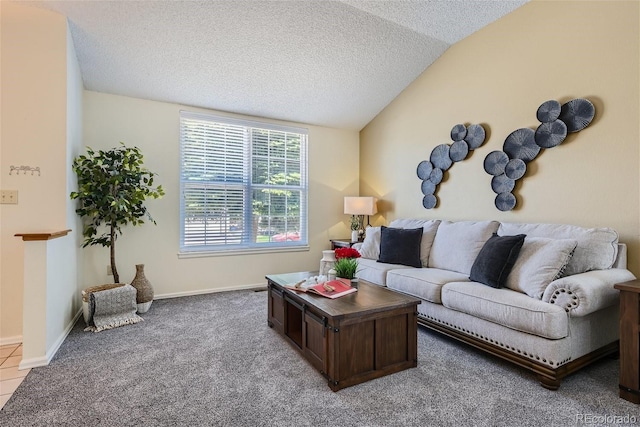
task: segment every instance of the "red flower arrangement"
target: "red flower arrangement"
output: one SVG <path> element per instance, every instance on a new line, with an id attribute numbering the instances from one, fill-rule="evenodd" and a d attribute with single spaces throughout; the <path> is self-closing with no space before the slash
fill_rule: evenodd
<path id="1" fill-rule="evenodd" d="M 361 257 L 360 253 L 356 249 L 352 248 L 336 248 L 335 251 L 336 260 L 338 260 L 342 258 L 357 258 Z"/>

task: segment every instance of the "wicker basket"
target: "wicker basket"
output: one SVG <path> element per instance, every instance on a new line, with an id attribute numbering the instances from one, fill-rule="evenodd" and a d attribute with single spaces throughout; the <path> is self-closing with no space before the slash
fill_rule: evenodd
<path id="1" fill-rule="evenodd" d="M 91 319 L 91 314 L 89 311 L 89 305 L 90 295 L 95 292 L 111 289 L 124 286 L 124 283 L 119 283 L 115 284 L 107 284 L 90 287 L 85 289 L 81 292 L 82 296 L 83 316 L 85 323 L 88 324 Z"/>

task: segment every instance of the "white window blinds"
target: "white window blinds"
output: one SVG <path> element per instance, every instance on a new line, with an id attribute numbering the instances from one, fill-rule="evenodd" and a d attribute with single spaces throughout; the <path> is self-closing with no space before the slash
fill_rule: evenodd
<path id="1" fill-rule="evenodd" d="M 307 129 L 291 128 L 274 125 L 185 112 L 180 112 L 181 167 L 181 199 L 180 203 L 181 221 L 180 252 L 249 250 L 275 247 L 307 246 Z"/>

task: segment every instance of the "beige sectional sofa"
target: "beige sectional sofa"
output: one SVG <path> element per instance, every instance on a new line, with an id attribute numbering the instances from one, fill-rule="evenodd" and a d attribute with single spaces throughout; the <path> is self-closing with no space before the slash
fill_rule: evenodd
<path id="1" fill-rule="evenodd" d="M 422 325 L 467 343 L 524 367 L 536 373 L 541 384 L 548 389 L 557 389 L 563 377 L 593 361 L 618 352 L 618 291 L 614 289 L 613 284 L 635 279 L 626 268 L 626 246 L 618 241 L 618 234 L 610 228 L 584 228 L 570 225 L 501 223 L 494 221 L 453 221 L 399 219 L 392 221 L 388 228 L 368 227 L 365 241 L 355 247 L 361 251 L 357 276 L 370 282 L 421 298 L 418 319 Z M 499 236 L 526 235 L 507 276 L 499 270 L 504 287 L 494 287 L 472 281 L 469 277 L 475 262 L 477 277 L 479 255 L 486 243 L 495 234 Z M 422 238 L 395 252 L 396 247 L 405 245 L 395 234 L 400 228 L 414 235 L 422 227 Z M 408 251 L 419 251 L 419 259 L 407 255 Z M 407 263 L 403 258 L 414 258 Z"/>

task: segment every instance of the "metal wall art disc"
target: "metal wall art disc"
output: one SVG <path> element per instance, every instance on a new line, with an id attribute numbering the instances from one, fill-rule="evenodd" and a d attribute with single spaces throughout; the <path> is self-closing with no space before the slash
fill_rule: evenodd
<path id="1" fill-rule="evenodd" d="M 567 135 L 567 126 L 562 120 L 556 120 L 552 122 L 542 123 L 535 132 L 535 143 L 542 148 L 548 149 L 556 146 L 563 142 Z"/>
<path id="2" fill-rule="evenodd" d="M 487 155 L 484 161 L 484 168 L 487 173 L 491 175 L 497 176 L 503 174 L 505 167 L 509 161 L 509 157 L 505 152 L 501 151 L 493 151 Z"/>
<path id="3" fill-rule="evenodd" d="M 425 161 L 420 162 L 417 168 L 417 174 L 420 179 L 423 180 L 429 179 L 429 177 L 433 169 L 433 166 L 430 161 L 425 160 Z"/>
<path id="4" fill-rule="evenodd" d="M 523 160 L 524 162 L 528 162 L 534 159 L 539 153 L 541 148 L 535 143 L 535 132 L 529 128 L 522 128 L 513 132 L 507 137 L 503 146 L 503 150 L 511 159 L 516 158 Z"/>
<path id="5" fill-rule="evenodd" d="M 467 129 L 467 133 L 464 139 L 467 143 L 470 150 L 474 150 L 482 145 L 485 139 L 486 135 L 484 128 L 478 124 L 471 124 Z"/>
<path id="6" fill-rule="evenodd" d="M 431 209 L 435 207 L 437 203 L 437 199 L 435 195 L 431 194 L 429 195 L 425 195 L 423 198 L 423 206 L 427 209 Z"/>
<path id="7" fill-rule="evenodd" d="M 504 174 L 492 177 L 491 183 L 491 187 L 493 191 L 497 194 L 504 193 L 509 193 L 514 190 L 515 184 L 515 180 L 509 178 Z"/>
<path id="8" fill-rule="evenodd" d="M 561 106 L 559 102 L 555 100 L 549 100 L 540 105 L 537 111 L 536 115 L 538 120 L 542 123 L 549 123 L 557 120 L 561 112 Z"/>
<path id="9" fill-rule="evenodd" d="M 467 134 L 467 128 L 462 124 L 456 124 L 452 129 L 450 135 L 452 140 L 455 141 L 462 141 L 465 137 Z"/>
<path id="10" fill-rule="evenodd" d="M 561 113 L 559 117 L 567 126 L 568 132 L 577 132 L 587 127 L 591 122 L 595 114 L 595 107 L 588 99 L 574 99 L 562 105 L 561 109 Z"/>
<path id="11" fill-rule="evenodd" d="M 458 162 L 464 160 L 467 156 L 469 151 L 468 146 L 466 141 L 460 140 L 452 143 L 450 147 L 449 154 L 450 159 L 454 162 Z"/>
<path id="12" fill-rule="evenodd" d="M 450 146 L 446 144 L 442 144 L 435 147 L 432 152 L 430 158 L 431 162 L 434 167 L 442 169 L 443 171 L 448 169 L 452 165 L 452 161 L 449 155 Z"/>
<path id="13" fill-rule="evenodd" d="M 431 173 L 428 179 L 435 185 L 437 185 L 442 181 L 443 177 L 443 172 L 442 170 L 438 168 L 434 168 Z"/>
<path id="14" fill-rule="evenodd" d="M 435 193 L 436 185 L 432 181 L 428 180 L 424 180 L 422 183 L 421 188 L 423 194 L 426 195 L 432 195 Z"/>
<path id="15" fill-rule="evenodd" d="M 513 180 L 517 180 L 523 177 L 526 171 L 526 165 L 524 161 L 520 159 L 510 159 L 505 168 L 505 175 L 509 178 Z"/>
<path id="16" fill-rule="evenodd" d="M 510 211 L 515 207 L 516 203 L 516 199 L 513 194 L 509 192 L 504 192 L 506 193 L 501 193 L 496 196 L 495 202 L 495 206 L 501 211 Z"/>

